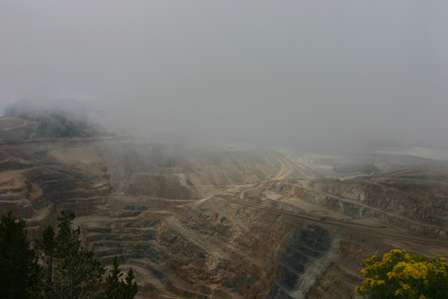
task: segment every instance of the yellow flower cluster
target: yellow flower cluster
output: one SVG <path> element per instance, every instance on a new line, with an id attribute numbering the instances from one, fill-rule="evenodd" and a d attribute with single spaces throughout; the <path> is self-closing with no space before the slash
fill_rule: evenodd
<path id="1" fill-rule="evenodd" d="M 403 280 L 414 279 L 426 279 L 430 271 L 433 267 L 431 263 L 426 261 L 424 262 L 417 262 L 408 261 L 404 262 L 400 262 L 394 266 L 393 270 L 387 273 L 388 279 L 399 279 Z"/>
<path id="2" fill-rule="evenodd" d="M 448 287 L 446 287 L 446 291 L 441 289 L 440 286 L 448 286 L 448 263 L 443 259 L 430 259 L 425 257 L 414 255 L 400 249 L 395 249 L 384 254 L 382 258 L 374 256 L 365 260 L 361 273 L 364 279 L 360 286 L 356 289 L 358 293 L 369 298 L 408 298 L 415 299 L 438 298 L 448 298 Z"/>

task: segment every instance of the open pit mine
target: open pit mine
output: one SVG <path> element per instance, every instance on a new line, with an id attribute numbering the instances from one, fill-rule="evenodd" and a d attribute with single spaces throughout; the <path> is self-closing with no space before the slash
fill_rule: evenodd
<path id="1" fill-rule="evenodd" d="M 123 265 L 135 269 L 139 285 L 138 298 L 260 298 L 279 299 L 302 298 L 315 299 L 319 298 L 338 299 L 356 298 L 355 288 L 360 282 L 361 259 L 398 247 L 424 255 L 448 256 L 448 166 L 446 162 L 403 155 L 380 153 L 365 157 L 363 164 L 327 157 L 308 159 L 271 150 L 189 146 L 160 144 L 129 138 L 118 138 L 113 135 L 41 136 L 36 132 L 40 127 L 35 121 L 18 117 L 0 118 L 0 213 L 12 211 L 26 220 L 29 236 L 37 236 L 45 225 L 55 223 L 59 211 L 70 210 L 76 214 L 76 223 L 81 229 L 83 241 L 102 260 L 107 263 L 117 256 Z"/>

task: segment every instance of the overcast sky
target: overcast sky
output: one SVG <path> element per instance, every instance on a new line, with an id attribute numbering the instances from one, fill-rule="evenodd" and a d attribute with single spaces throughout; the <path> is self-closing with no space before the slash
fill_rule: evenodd
<path id="1" fill-rule="evenodd" d="M 317 148 L 360 147 L 370 144 L 402 142 L 425 145 L 443 146 L 448 144 L 448 39 L 446 34 L 448 5 L 447 1 L 395 0 L 282 1 L 244 0 L 80 0 L 72 1 L 50 0 L 0 0 L 0 108 L 12 101 L 20 99 L 76 99 L 86 103 L 105 118 L 115 121 L 116 126 L 135 128 L 155 136 L 181 136 L 186 139 L 293 145 L 309 149 Z"/>

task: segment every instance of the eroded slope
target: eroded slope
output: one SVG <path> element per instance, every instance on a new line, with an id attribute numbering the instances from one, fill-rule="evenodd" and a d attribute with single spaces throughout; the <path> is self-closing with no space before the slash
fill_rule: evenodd
<path id="1" fill-rule="evenodd" d="M 0 212 L 11 210 L 28 220 L 28 229 L 35 235 L 46 223 L 53 223 L 59 210 L 70 209 L 78 215 L 76 220 L 82 229 L 84 241 L 106 262 L 117 256 L 127 265 L 135 269 L 141 286 L 139 296 L 147 298 L 354 298 L 354 288 L 359 281 L 359 270 L 361 258 L 398 246 L 424 254 L 447 256 L 446 170 L 426 163 L 406 169 L 401 160 L 399 170 L 389 167 L 384 171 L 333 178 L 319 178 L 310 166 L 271 151 L 202 149 L 102 138 L 44 140 L 34 143 L 5 143 L 0 146 Z"/>

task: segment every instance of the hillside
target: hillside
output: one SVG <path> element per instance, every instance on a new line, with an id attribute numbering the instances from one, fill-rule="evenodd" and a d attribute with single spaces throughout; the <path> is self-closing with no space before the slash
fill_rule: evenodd
<path id="1" fill-rule="evenodd" d="M 32 143 L 28 134 L 37 128 L 28 119 L 7 117 L 0 119 L 0 133 L 16 132 L 13 139 L 4 138 L 0 148 L 0 212 L 11 210 L 25 218 L 31 235 L 36 235 L 45 224 L 54 222 L 58 211 L 69 209 L 75 212 L 86 244 L 104 261 L 108 262 L 118 255 L 123 263 L 134 268 L 141 286 L 139 296 L 147 298 L 354 298 L 354 287 L 360 280 L 358 272 L 362 258 L 397 246 L 424 254 L 448 256 L 448 242 L 447 169 L 434 162 L 417 163 L 396 157 L 375 157 L 375 173 L 370 172 L 372 167 L 344 167 L 343 176 L 322 177 L 312 166 L 273 151 L 183 147 L 124 139 L 56 136 Z"/>

